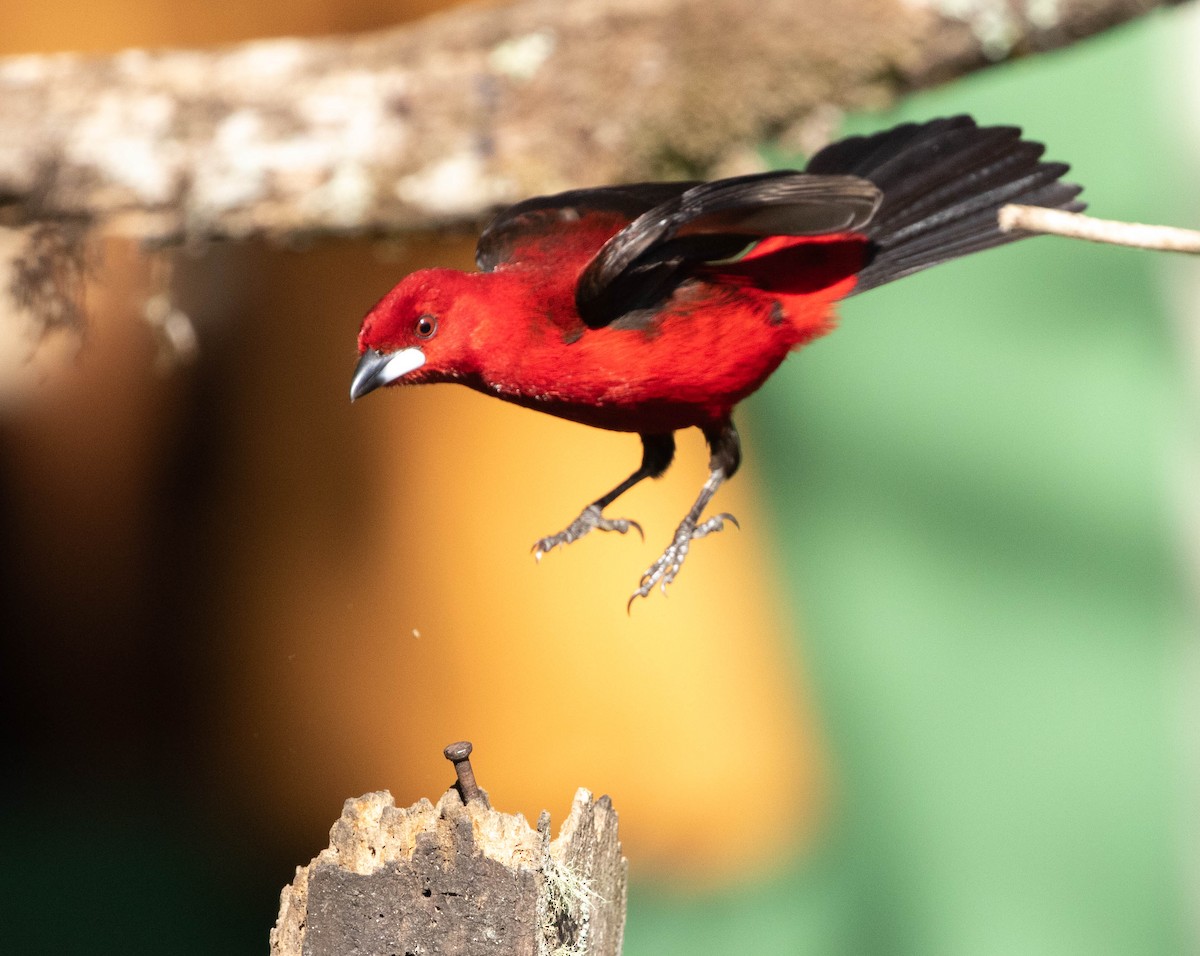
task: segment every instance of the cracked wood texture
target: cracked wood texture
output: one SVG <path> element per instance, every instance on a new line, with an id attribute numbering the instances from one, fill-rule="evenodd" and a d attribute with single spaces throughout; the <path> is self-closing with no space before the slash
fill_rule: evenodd
<path id="1" fill-rule="evenodd" d="M 201 237 L 296 236 L 391 231 L 475 223 L 492 208 L 532 195 L 581 185 L 745 169 L 754 144 L 773 137 L 807 150 L 828 139 L 843 108 L 880 107 L 906 93 L 1024 53 L 1058 47 L 1149 11 L 1160 0 L 820 0 L 764 0 L 749 10 L 741 0 L 521 0 L 515 3 L 460 8 L 402 28 L 359 36 L 261 41 L 212 50 L 132 50 L 108 56 L 27 56 L 0 58 L 0 220 L 13 227 L 39 219 L 69 219 L 109 226 L 140 239 L 169 242 Z"/>
<path id="2" fill-rule="evenodd" d="M 330 844 L 282 892 L 279 920 L 271 935 L 271 956 L 463 956 L 490 953 L 517 956 L 619 956 L 622 941 L 626 892 L 626 866 L 618 839 L 616 814 L 607 796 L 594 801 L 588 791 L 580 789 L 557 839 L 550 839 L 548 814 L 543 813 L 535 832 L 520 815 L 502 814 L 475 800 L 464 806 L 453 788 L 435 805 L 424 799 L 409 808 L 397 808 L 387 791 L 347 800 L 342 816 L 332 828 Z"/>

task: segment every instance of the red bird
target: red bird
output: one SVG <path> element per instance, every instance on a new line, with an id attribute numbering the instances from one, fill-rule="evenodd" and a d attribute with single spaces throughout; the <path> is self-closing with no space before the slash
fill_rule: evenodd
<path id="1" fill-rule="evenodd" d="M 729 514 L 701 517 L 712 496 L 740 465 L 740 443 L 730 415 L 736 404 L 759 388 L 791 351 L 832 329 L 836 301 L 943 262 L 1021 237 L 998 229 L 997 210 L 1009 202 L 1080 211 L 1079 186 L 1059 181 L 1068 166 L 1040 161 L 1044 146 L 1023 140 L 1017 127 L 979 127 L 969 116 L 957 116 L 842 140 L 819 151 L 802 171 L 780 171 L 705 182 L 647 183 L 579 190 L 526 200 L 500 213 L 484 230 L 477 244 L 477 273 L 432 268 L 411 274 L 388 293 L 365 317 L 358 340 L 360 356 L 350 389 L 352 401 L 383 385 L 456 382 L 516 404 L 593 426 L 641 435 L 643 462 L 628 478 L 587 506 L 568 527 L 535 543 L 537 557 L 594 529 L 624 533 L 637 522 L 605 516 L 604 509 L 637 482 L 662 475 L 673 459 L 675 430 L 699 427 L 711 448 L 710 475 L 661 557 L 646 570 L 631 601 L 676 578 L 693 540 L 722 529 Z"/>

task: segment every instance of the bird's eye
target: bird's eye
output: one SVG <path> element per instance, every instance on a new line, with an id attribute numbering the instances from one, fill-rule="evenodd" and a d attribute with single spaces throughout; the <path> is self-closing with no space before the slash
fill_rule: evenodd
<path id="1" fill-rule="evenodd" d="M 427 339 L 432 337 L 437 329 L 437 321 L 435 317 L 430 315 L 421 315 L 417 320 L 415 327 L 415 334 L 420 338 Z"/>

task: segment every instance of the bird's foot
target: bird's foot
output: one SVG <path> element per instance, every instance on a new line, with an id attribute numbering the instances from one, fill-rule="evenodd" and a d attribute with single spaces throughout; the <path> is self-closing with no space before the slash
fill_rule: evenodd
<path id="1" fill-rule="evenodd" d="M 623 534 L 627 533 L 631 528 L 637 530 L 644 540 L 644 534 L 640 524 L 630 519 L 619 518 L 611 519 L 603 516 L 601 508 L 594 504 L 589 506 L 565 529 L 558 533 L 541 539 L 535 543 L 532 549 L 536 559 L 540 561 L 541 556 L 556 547 L 573 542 L 592 530 L 613 531 Z"/>
<path id="2" fill-rule="evenodd" d="M 723 530 L 727 521 L 740 530 L 740 525 L 735 517 L 728 513 L 720 513 L 698 524 L 692 517 L 685 518 L 676 531 L 674 539 L 654 564 L 649 567 L 643 575 L 638 588 L 628 601 L 627 611 L 636 599 L 648 597 L 656 584 L 666 596 L 666 588 L 677 576 L 690 549 L 691 542 L 714 532 Z"/>

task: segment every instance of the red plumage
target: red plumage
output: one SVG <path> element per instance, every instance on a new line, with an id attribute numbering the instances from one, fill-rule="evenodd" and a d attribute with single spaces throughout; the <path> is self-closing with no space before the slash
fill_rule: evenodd
<path id="1" fill-rule="evenodd" d="M 673 581 L 693 540 L 721 528 L 728 514 L 699 520 L 717 487 L 737 469 L 741 450 L 730 416 L 735 405 L 762 385 L 793 349 L 832 329 L 834 302 L 848 295 L 955 257 L 1019 237 L 999 230 L 995 212 L 1009 201 L 1077 210 L 1078 187 L 1060 181 L 1066 165 L 1039 162 L 1042 149 L 1009 127 L 978 128 L 969 117 L 956 117 L 841 141 L 816 154 L 805 172 L 780 172 L 704 183 L 644 184 L 579 191 L 525 201 L 499 215 L 481 236 L 477 257 L 481 273 L 436 269 L 412 273 L 383 298 L 363 321 L 352 399 L 384 384 L 451 381 L 582 424 L 640 434 L 645 448 L 641 467 L 558 534 L 539 540 L 534 551 L 539 555 L 597 528 L 624 532 L 635 523 L 603 516 L 603 509 L 636 482 L 665 472 L 674 452 L 673 431 L 701 427 L 712 449 L 711 476 L 662 557 L 644 575 L 635 597 Z"/>

